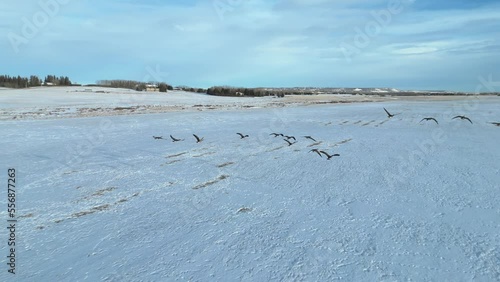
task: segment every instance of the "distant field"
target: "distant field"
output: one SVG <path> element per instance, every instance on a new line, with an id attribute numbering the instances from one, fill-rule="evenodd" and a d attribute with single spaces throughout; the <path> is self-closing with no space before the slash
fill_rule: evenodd
<path id="1" fill-rule="evenodd" d="M 290 106 L 300 106 L 322 104 L 397 101 L 449 101 L 474 99 L 470 96 L 397 96 L 361 95 L 338 94 L 300 95 L 291 95 L 284 98 L 264 97 L 224 97 L 180 91 L 171 91 L 167 93 L 149 92 L 139 92 L 127 89 L 120 89 L 96 87 L 39 87 L 27 89 L 13 90 L 3 90 L 0 94 L 0 120 L 48 119 L 70 117 L 82 117 L 158 113 L 177 111 L 197 111 L 243 109 L 270 107 L 275 108 Z M 478 99 L 490 99 L 496 96 L 482 96 Z"/>
<path id="2" fill-rule="evenodd" d="M 16 281 L 52 281 L 58 277 L 66 281 L 173 281 L 336 281 L 500 281 L 500 167 L 500 127 L 489 123 L 500 120 L 500 98 L 417 101 L 392 99 L 375 103 L 359 103 L 314 105 L 292 101 L 284 107 L 276 106 L 272 98 L 227 99 L 187 93 L 147 94 L 145 101 L 179 105 L 187 110 L 152 114 L 68 118 L 32 119 L 0 121 L 3 174 L 11 167 L 17 169 L 18 260 Z M 50 112 L 55 108 L 103 108 L 136 107 L 133 102 L 116 101 L 130 94 L 41 93 L 8 91 L 17 98 L 4 113 L 4 117 L 22 115 L 22 94 L 34 99 L 26 102 Z M 197 110 L 215 104 L 232 106 L 227 110 Z M 291 145 L 271 132 L 295 137 Z M 329 160 L 311 149 L 339 155 Z M 0 281 L 10 281 L 7 271 L 1 271 Z M 452 119 L 455 115 L 467 115 L 472 121 Z M 0 218 L 8 218 L 5 208 L 0 210 Z M 205 138 L 197 144 L 192 133 Z M 1 197 L 0 206 L 7 207 L 6 197 Z M 1 254 L 7 254 L 5 242 L 0 247 Z M 389 119 L 383 107 L 396 115 Z M 433 116 L 439 123 L 421 120 Z M 169 135 L 185 140 L 173 143 Z M 256 107 L 245 111 L 238 110 L 250 105 Z M 250 135 L 242 140 L 237 132 Z"/>

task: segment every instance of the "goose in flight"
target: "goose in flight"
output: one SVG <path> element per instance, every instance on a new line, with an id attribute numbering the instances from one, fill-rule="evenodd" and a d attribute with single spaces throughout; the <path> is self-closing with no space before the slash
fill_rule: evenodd
<path id="1" fill-rule="evenodd" d="M 278 137 L 279 136 L 283 137 L 284 135 L 280 133 L 272 133 L 269 135 L 274 135 L 274 137 Z"/>
<path id="2" fill-rule="evenodd" d="M 291 142 L 287 139 L 282 139 L 288 143 L 288 146 L 290 146 L 296 143 L 298 142 L 292 142 L 294 143 Z"/>
<path id="3" fill-rule="evenodd" d="M 309 136 L 303 136 L 304 138 L 309 139 L 315 142 L 317 142 L 313 137 Z"/>
<path id="4" fill-rule="evenodd" d="M 242 133 L 238 133 L 236 134 L 240 135 L 241 139 L 243 139 L 249 137 L 249 135 L 243 135 Z"/>
<path id="5" fill-rule="evenodd" d="M 384 109 L 388 116 L 388 118 L 391 118 L 395 116 L 395 114 L 393 114 L 389 113 L 387 109 L 385 107 L 382 109 Z"/>
<path id="6" fill-rule="evenodd" d="M 437 120 L 435 118 L 431 117 L 426 117 L 428 118 L 424 118 L 419 122 L 425 121 L 423 120 L 428 121 L 432 120 L 435 121 L 436 124 L 439 124 Z"/>
<path id="7" fill-rule="evenodd" d="M 174 138 L 171 134 L 170 137 L 172 140 L 172 142 L 184 141 L 184 139 L 180 139 Z"/>
<path id="8" fill-rule="evenodd" d="M 194 134 L 192 135 L 196 138 L 197 142 L 195 143 L 199 143 L 203 141 L 204 139 L 204 137 L 200 138 L 196 135 Z"/>
<path id="9" fill-rule="evenodd" d="M 317 153 L 321 158 L 322 156 L 319 150 L 317 149 L 312 149 L 308 152 L 313 152 Z"/>
<path id="10" fill-rule="evenodd" d="M 492 122 L 490 123 L 496 126 L 500 126 L 500 122 Z"/>
<path id="11" fill-rule="evenodd" d="M 452 119 L 460 118 L 461 120 L 465 120 L 463 119 L 468 120 L 472 125 L 472 121 L 467 117 L 462 115 L 457 115 L 459 116 L 456 116 L 453 118 Z"/>
<path id="12" fill-rule="evenodd" d="M 327 158 L 327 160 L 329 160 L 333 157 L 338 156 L 340 156 L 340 154 L 336 154 L 330 155 L 326 152 L 324 151 L 320 151 L 320 153 L 324 154 Z"/>
<path id="13" fill-rule="evenodd" d="M 163 137 L 161 136 L 153 136 L 153 138 L 158 140 L 159 139 L 163 139 Z"/>
<path id="14" fill-rule="evenodd" d="M 292 139 L 295 141 L 296 141 L 296 138 L 293 136 L 284 136 L 287 140 Z"/>

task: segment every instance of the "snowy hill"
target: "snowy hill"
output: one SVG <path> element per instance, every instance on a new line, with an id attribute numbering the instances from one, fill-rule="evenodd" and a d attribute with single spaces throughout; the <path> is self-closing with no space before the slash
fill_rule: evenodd
<path id="1" fill-rule="evenodd" d="M 498 97 L 471 100 L 422 102 L 400 101 L 392 102 L 253 109 L 245 111 L 195 111 L 64 119 L 0 121 L 0 129 L 7 138 L 1 138 L 3 171 L 12 166 L 17 172 L 18 230 L 16 279 L 3 268 L 0 281 L 378 281 L 500 281 L 500 150 L 498 146 L 500 128 L 488 123 L 500 120 Z M 272 131 L 294 136 L 298 142 L 290 146 L 280 137 L 271 136 Z M 341 155 L 328 160 L 309 150 L 314 148 Z M 468 115 L 473 122 L 450 118 L 459 114 Z M 388 120 L 382 106 L 398 115 Z M 434 116 L 440 123 L 420 121 L 427 116 Z M 172 143 L 168 135 L 186 140 Z M 1 218 L 8 218 L 5 207 L 0 212 Z M 192 134 L 205 138 L 197 144 Z M 2 254 L 8 253 L 5 242 L 0 249 Z M 248 134 L 249 138 L 241 139 L 236 132 Z M 5 196 L 0 199 L 2 207 L 7 205 Z M 96 103 L 91 94 L 87 103 Z M 151 136 L 162 136 L 166 139 L 155 140 Z M 98 103 L 114 103 L 106 98 Z M 317 142 L 304 138 L 311 135 Z"/>

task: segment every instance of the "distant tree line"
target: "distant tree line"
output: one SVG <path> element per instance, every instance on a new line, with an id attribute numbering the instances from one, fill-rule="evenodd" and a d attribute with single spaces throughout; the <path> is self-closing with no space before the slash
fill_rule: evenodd
<path id="1" fill-rule="evenodd" d="M 206 93 L 210 95 L 221 96 L 247 96 L 251 97 L 274 96 L 278 96 L 282 97 L 286 94 L 293 94 L 288 92 L 281 89 L 275 89 L 253 88 L 244 88 L 225 86 L 216 86 L 208 89 Z"/>
<path id="2" fill-rule="evenodd" d="M 66 76 L 62 76 L 58 77 L 54 75 L 47 75 L 44 80 L 44 85 L 48 85 L 48 84 L 60 86 L 71 86 L 72 84 L 71 80 Z"/>
<path id="3" fill-rule="evenodd" d="M 187 92 L 202 93 L 207 93 L 207 89 L 199 88 L 195 88 L 187 86 L 176 86 L 175 89 L 182 90 Z"/>
<path id="4" fill-rule="evenodd" d="M 156 85 L 160 92 L 166 92 L 172 90 L 182 90 L 187 92 L 206 93 L 208 90 L 201 88 L 195 88 L 187 86 L 176 86 L 175 88 L 171 85 L 164 82 L 151 82 L 147 83 L 133 80 L 121 80 L 115 79 L 117 80 L 101 80 L 97 81 L 95 85 L 87 85 L 90 86 L 96 86 L 116 88 L 121 88 L 130 89 L 138 91 L 145 91 L 148 85 Z"/>
<path id="5" fill-rule="evenodd" d="M 166 92 L 169 90 L 173 90 L 172 86 L 168 84 L 163 82 L 159 83 L 155 82 L 146 83 L 132 80 L 100 80 L 99 82 L 98 80 L 96 86 L 115 88 L 121 88 L 130 89 L 138 91 L 144 91 L 146 90 L 148 85 L 156 85 L 159 90 L 159 92 Z"/>
<path id="6" fill-rule="evenodd" d="M 72 85 L 70 79 L 66 76 L 62 76 L 58 77 L 51 75 L 46 76 L 43 80 L 36 75 L 32 75 L 29 77 L 14 76 L 4 75 L 0 75 L 0 87 L 15 88 L 23 88 L 34 87 L 44 85 L 59 85 L 68 86 Z"/>
<path id="7" fill-rule="evenodd" d="M 293 88 L 248 88 L 225 86 L 215 86 L 209 88 L 206 93 L 210 95 L 221 96 L 242 96 L 255 97 L 270 96 L 283 97 L 286 95 L 307 95 L 330 94 L 341 94 L 364 95 L 391 96 L 448 96 L 471 95 L 474 93 L 438 91 L 434 92 L 422 91 L 396 91 L 378 92 L 368 89 L 364 90 L 344 89 L 322 88 L 299 88 L 301 87 Z M 480 93 L 482 94 L 499 95 L 498 91 L 493 93 Z"/>
<path id="8" fill-rule="evenodd" d="M 30 86 L 29 81 L 29 79 L 24 77 L 18 76 L 17 77 L 13 76 L 1 75 L 0 78 L 0 87 L 15 88 L 26 88 Z"/>

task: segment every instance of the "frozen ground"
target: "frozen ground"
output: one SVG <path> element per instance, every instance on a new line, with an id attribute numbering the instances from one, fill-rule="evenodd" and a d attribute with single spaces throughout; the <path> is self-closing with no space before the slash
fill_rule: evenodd
<path id="1" fill-rule="evenodd" d="M 203 94 L 180 91 L 171 91 L 165 93 L 138 92 L 133 90 L 96 87 L 39 87 L 34 88 L 15 90 L 0 90 L 0 120 L 53 119 L 58 118 L 103 116 L 160 113 L 179 111 L 238 110 L 254 108 L 270 107 L 277 108 L 288 106 L 323 104 L 383 101 L 399 100 L 399 97 L 381 97 L 377 95 L 330 95 L 326 94 L 298 96 L 294 95 L 279 99 L 271 97 L 258 97 L 254 98 L 244 97 L 220 97 Z M 464 97 L 446 97 L 423 97 L 426 99 L 445 100 L 462 99 Z M 412 97 L 404 99 L 422 99 L 422 97 Z"/>
<path id="2" fill-rule="evenodd" d="M 487 122 L 500 121 L 500 98 L 434 102 L 403 101 L 218 111 L 195 111 L 45 120 L 9 120 L 0 122 L 3 172 L 13 166 L 17 171 L 18 230 L 17 273 L 13 280 L 3 263 L 0 281 L 416 281 L 500 281 L 500 273 L 500 128 Z M 289 147 L 281 138 L 269 136 L 272 131 L 294 135 L 298 142 Z M 313 147 L 341 155 L 328 160 L 310 151 Z M 474 123 L 450 118 L 459 114 L 468 115 Z M 387 120 L 382 106 L 399 115 Z M 435 116 L 439 123 L 419 121 L 426 116 Z M 203 142 L 195 144 L 193 133 L 205 137 Z M 168 139 L 170 134 L 185 141 L 173 143 Z M 320 143 L 316 145 L 302 135 L 311 135 Z M 236 132 L 248 133 L 250 138 L 240 139 Z M 3 258 L 8 251 L 4 242 L 0 249 Z M 153 140 L 152 135 L 163 136 L 167 140 Z M 6 208 L 0 210 L 0 217 L 6 219 Z M 6 207 L 5 192 L 0 205 Z"/>
<path id="3" fill-rule="evenodd" d="M 133 90 L 96 87 L 40 87 L 35 88 L 16 90 L 7 90 L 0 92 L 0 120 L 21 119 L 49 119 L 71 117 L 80 117 L 135 114 L 164 112 L 185 110 L 237 108 L 261 106 L 267 105 L 275 100 L 269 97 L 256 99 L 250 98 L 246 99 L 225 97 L 214 97 L 209 95 L 179 91 L 171 91 L 167 93 L 138 92 Z"/>

